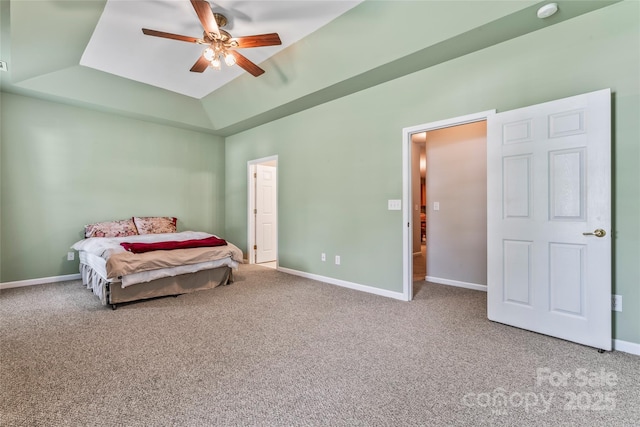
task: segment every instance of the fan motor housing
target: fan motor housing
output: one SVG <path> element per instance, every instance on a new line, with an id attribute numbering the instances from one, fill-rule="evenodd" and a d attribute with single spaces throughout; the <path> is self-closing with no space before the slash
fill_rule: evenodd
<path id="1" fill-rule="evenodd" d="M 223 15 L 218 13 L 214 13 L 214 19 L 215 19 L 218 26 L 218 27 L 222 27 L 226 26 L 228 22 L 227 18 Z"/>

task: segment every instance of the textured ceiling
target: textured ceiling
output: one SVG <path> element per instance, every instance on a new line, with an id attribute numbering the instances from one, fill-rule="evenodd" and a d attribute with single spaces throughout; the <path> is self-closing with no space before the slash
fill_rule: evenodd
<path id="1" fill-rule="evenodd" d="M 177 34 L 201 38 L 203 29 L 191 3 L 187 1 L 108 0 L 98 23 L 80 61 L 81 65 L 199 99 L 244 73 L 239 66 L 224 67 L 218 71 L 209 68 L 203 73 L 195 73 L 188 71 L 205 49 L 202 45 L 142 35 L 141 27 Z M 222 14 L 229 20 L 224 29 L 235 37 L 278 32 L 283 45 L 239 50 L 243 55 L 258 64 L 323 26 L 362 1 L 221 1 L 210 2 L 213 12 Z"/>

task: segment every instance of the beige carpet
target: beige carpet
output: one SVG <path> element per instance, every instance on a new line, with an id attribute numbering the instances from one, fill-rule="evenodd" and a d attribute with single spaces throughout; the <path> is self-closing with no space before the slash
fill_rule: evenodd
<path id="1" fill-rule="evenodd" d="M 640 357 L 618 352 L 601 354 L 590 348 L 490 322 L 486 319 L 486 293 L 425 283 L 413 302 L 408 303 L 307 280 L 262 267 L 242 265 L 233 285 L 181 296 L 125 305 L 112 312 L 76 281 L 4 290 L 0 294 L 0 426 L 433 426 L 448 425 L 559 426 L 632 426 L 640 421 Z M 581 386 L 583 376 L 592 382 Z"/>

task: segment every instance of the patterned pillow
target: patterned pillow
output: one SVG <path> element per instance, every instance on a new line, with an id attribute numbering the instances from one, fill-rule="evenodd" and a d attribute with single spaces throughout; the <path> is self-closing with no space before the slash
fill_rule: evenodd
<path id="1" fill-rule="evenodd" d="M 177 218 L 173 217 L 132 217 L 139 235 L 147 234 L 175 233 L 177 229 Z"/>
<path id="2" fill-rule="evenodd" d="M 85 238 L 94 237 L 118 237 L 129 236 L 138 234 L 136 227 L 132 219 L 125 220 L 120 220 L 116 221 L 102 222 L 91 224 L 85 226 Z"/>

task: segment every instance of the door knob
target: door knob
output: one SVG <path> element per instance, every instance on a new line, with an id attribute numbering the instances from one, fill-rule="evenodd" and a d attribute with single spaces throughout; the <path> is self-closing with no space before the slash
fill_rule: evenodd
<path id="1" fill-rule="evenodd" d="M 595 236 L 600 238 L 605 236 L 606 234 L 605 230 L 601 229 L 597 229 L 593 232 L 589 232 L 581 233 L 586 236 L 595 235 Z"/>

